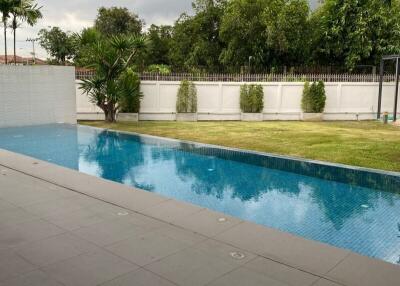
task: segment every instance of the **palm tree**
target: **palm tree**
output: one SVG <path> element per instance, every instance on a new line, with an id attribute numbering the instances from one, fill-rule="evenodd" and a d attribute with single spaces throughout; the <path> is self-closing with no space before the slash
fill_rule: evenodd
<path id="1" fill-rule="evenodd" d="M 13 30 L 14 50 L 14 64 L 16 64 L 16 31 L 19 26 L 20 28 L 20 22 L 27 22 L 31 27 L 36 23 L 38 19 L 42 18 L 42 14 L 40 10 L 41 8 L 35 2 L 35 0 L 19 0 L 19 5 L 14 6 L 10 13 L 12 17 L 12 21 L 10 26 Z"/>
<path id="2" fill-rule="evenodd" d="M 2 14 L 2 20 L 4 31 L 4 41 L 5 57 L 5 61 L 6 65 L 8 63 L 7 50 L 7 22 L 13 9 L 20 4 L 21 0 L 0 0 L 0 11 Z"/>
<path id="3" fill-rule="evenodd" d="M 145 45 L 145 41 L 144 37 L 138 36 L 116 36 L 109 39 L 103 39 L 98 42 L 93 44 L 91 48 L 92 57 L 90 58 L 91 62 L 88 67 L 92 68 L 96 74 L 94 78 L 83 80 L 80 87 L 84 93 L 88 95 L 91 101 L 104 111 L 106 122 L 115 122 L 117 112 L 123 107 L 123 103 L 127 103 L 137 109 L 140 103 L 140 99 L 141 95 L 135 83 L 137 79 L 131 67 L 134 60 Z"/>

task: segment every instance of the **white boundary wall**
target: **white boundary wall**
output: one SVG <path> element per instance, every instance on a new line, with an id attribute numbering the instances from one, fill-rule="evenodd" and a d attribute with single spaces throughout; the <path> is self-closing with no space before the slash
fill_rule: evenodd
<path id="1" fill-rule="evenodd" d="M 324 120 L 367 120 L 376 118 L 378 99 L 378 83 L 336 83 L 326 83 L 327 101 L 324 116 Z M 241 120 L 239 103 L 240 93 L 240 86 L 244 83 L 228 82 L 196 82 L 198 94 L 198 120 Z M 301 99 L 304 83 L 282 82 L 276 83 L 257 83 L 263 85 L 265 96 L 264 100 L 265 104 L 263 115 L 263 120 L 300 120 L 301 114 Z M 141 86 L 144 97 L 141 105 L 140 120 L 175 120 L 175 112 L 176 96 L 180 82 L 142 81 Z M 79 90 L 77 81 L 77 91 L 78 119 L 104 119 L 101 110 L 89 103 L 86 96 Z M 382 111 L 393 112 L 395 84 L 386 83 L 383 89 Z"/>
<path id="2" fill-rule="evenodd" d="M 42 66 L 24 66 L 0 65 L 0 127 L 32 125 L 55 123 L 76 123 L 75 71 L 74 67 Z"/>

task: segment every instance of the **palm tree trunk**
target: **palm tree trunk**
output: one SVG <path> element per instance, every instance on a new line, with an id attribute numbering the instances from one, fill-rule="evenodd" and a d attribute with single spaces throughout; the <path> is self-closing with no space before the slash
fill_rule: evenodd
<path id="1" fill-rule="evenodd" d="M 116 112 L 113 104 L 107 104 L 103 110 L 105 114 L 105 121 L 108 123 L 112 123 L 116 122 Z"/>
<path id="2" fill-rule="evenodd" d="M 7 26 L 6 19 L 3 19 L 4 31 L 4 41 L 5 57 L 5 64 L 8 64 L 7 48 Z"/>
<path id="3" fill-rule="evenodd" d="M 16 30 L 17 29 L 13 28 L 13 33 L 14 39 L 13 37 L 14 44 L 13 42 L 14 46 L 14 65 L 17 65 L 16 56 Z"/>

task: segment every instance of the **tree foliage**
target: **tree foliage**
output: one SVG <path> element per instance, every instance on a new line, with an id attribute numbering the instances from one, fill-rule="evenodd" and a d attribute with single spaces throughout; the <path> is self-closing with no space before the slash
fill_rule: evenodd
<path id="1" fill-rule="evenodd" d="M 19 0 L 17 4 L 11 11 L 11 22 L 10 27 L 13 31 L 14 53 L 14 62 L 16 65 L 16 44 L 17 30 L 21 25 L 21 24 L 25 22 L 29 25 L 32 26 L 37 23 L 38 19 L 42 18 L 41 7 L 39 7 L 35 0 Z"/>
<path id="2" fill-rule="evenodd" d="M 328 64 L 337 64 L 346 66 L 350 71 L 358 64 L 377 64 L 383 54 L 400 53 L 400 16 L 399 1 L 394 1 L 389 5 L 381 0 L 327 0 L 324 5 L 314 13 L 310 21 L 313 25 L 314 37 L 313 45 L 315 53 L 313 58 L 317 63 Z"/>
<path id="3" fill-rule="evenodd" d="M 167 75 L 171 73 L 171 70 L 169 66 L 161 64 L 155 64 L 148 66 L 148 67 L 146 71 L 152 73 L 157 73 L 161 75 Z"/>
<path id="4" fill-rule="evenodd" d="M 118 7 L 114 7 L 108 8 L 102 7 L 98 9 L 98 13 L 97 17 L 95 21 L 95 28 L 102 34 L 106 36 L 110 36 L 124 34 L 140 34 L 144 25 L 143 20 L 139 19 L 138 15 L 129 11 L 127 8 Z"/>
<path id="5" fill-rule="evenodd" d="M 4 46 L 5 61 L 6 65 L 8 61 L 7 52 L 7 31 L 9 18 L 10 18 L 13 11 L 14 10 L 20 5 L 20 0 L 0 0 L 0 11 L 2 14 L 1 20 L 3 25 Z"/>
<path id="6" fill-rule="evenodd" d="M 222 50 L 223 45 L 219 35 L 222 18 L 227 0 L 196 0 L 193 4 L 195 15 L 190 17 L 186 14 L 181 15 L 175 24 L 173 32 L 173 36 L 171 44 L 170 55 L 171 64 L 176 68 L 184 69 L 193 71 L 200 68 L 209 71 L 215 71 L 219 70 L 221 66 L 219 61 L 219 57 Z"/>
<path id="7" fill-rule="evenodd" d="M 155 66 L 168 67 L 174 71 L 205 72 L 262 72 L 285 67 L 289 70 L 293 67 L 314 65 L 343 66 L 347 71 L 352 71 L 359 65 L 377 65 L 383 54 L 400 53 L 400 0 L 393 0 L 389 3 L 381 0 L 327 0 L 315 10 L 311 11 L 307 0 L 193 0 L 193 14 L 182 14 L 173 26 L 163 26 L 151 25 L 147 31 L 142 33 L 148 40 L 148 48 L 136 56 L 134 63 L 140 71 L 153 70 Z M 81 37 L 85 38 L 95 31 L 101 37 L 108 38 L 112 35 L 132 35 L 141 33 L 144 24 L 138 15 L 124 8 L 100 8 L 94 27 L 83 31 Z M 79 65 L 85 63 L 84 59 L 92 55 L 85 53 L 85 41 L 77 41 L 76 61 Z"/>
<path id="8" fill-rule="evenodd" d="M 147 38 L 149 43 L 146 50 L 146 65 L 170 65 L 169 52 L 171 48 L 171 44 L 173 28 L 170 26 L 159 26 L 152 24 L 147 32 Z"/>
<path id="9" fill-rule="evenodd" d="M 286 65 L 295 65 L 301 63 L 307 56 L 308 47 L 307 40 L 309 9 L 308 3 L 304 0 L 273 0 L 269 1 L 257 0 L 234 0 L 230 1 L 224 14 L 222 24 L 220 36 L 227 47 L 222 51 L 220 58 L 221 62 L 225 65 L 237 70 L 241 67 L 246 66 L 254 67 L 253 69 L 262 69 L 267 66 Z"/>
<path id="10" fill-rule="evenodd" d="M 63 31 L 58 27 L 50 27 L 47 29 L 41 29 L 39 32 L 39 43 L 55 61 L 59 64 L 65 65 L 67 61 L 72 59 L 76 53 L 76 47 L 74 44 L 74 38 L 72 33 Z"/>
<path id="11" fill-rule="evenodd" d="M 267 6 L 263 14 L 263 20 L 265 23 L 266 29 L 267 43 L 270 50 L 273 65 L 285 65 L 290 66 L 303 64 L 309 53 L 309 48 L 310 38 L 308 33 L 309 31 L 309 25 L 308 20 L 310 12 L 308 2 L 305 0 L 273 0 Z"/>
<path id="12" fill-rule="evenodd" d="M 241 67 L 247 65 L 251 56 L 252 63 L 256 68 L 268 65 L 269 55 L 268 50 L 266 46 L 267 42 L 265 22 L 263 20 L 263 14 L 268 4 L 268 1 L 262 0 L 231 0 L 228 4 L 222 19 L 220 34 L 221 39 L 225 44 L 225 48 L 221 51 L 220 60 L 224 65 L 237 70 Z"/>
<path id="13" fill-rule="evenodd" d="M 102 35 L 93 27 L 89 27 L 91 28 L 86 28 L 81 31 L 81 33 L 77 33 L 73 34 L 74 56 L 74 63 L 79 66 L 85 66 L 89 65 L 94 61 L 93 56 L 92 49 L 93 45 L 100 41 L 102 39 Z"/>

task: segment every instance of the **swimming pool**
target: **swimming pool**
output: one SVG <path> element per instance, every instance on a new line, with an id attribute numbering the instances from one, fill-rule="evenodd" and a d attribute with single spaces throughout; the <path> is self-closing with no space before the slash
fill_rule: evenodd
<path id="1" fill-rule="evenodd" d="M 20 153 L 100 177 L 191 203 L 270 227 L 329 244 L 393 263 L 399 263 L 400 253 L 400 179 L 397 173 L 377 172 L 356 168 L 343 168 L 343 166 L 288 158 L 213 146 L 110 131 L 82 126 L 55 124 L 42 126 L 0 129 L 0 148 Z"/>

